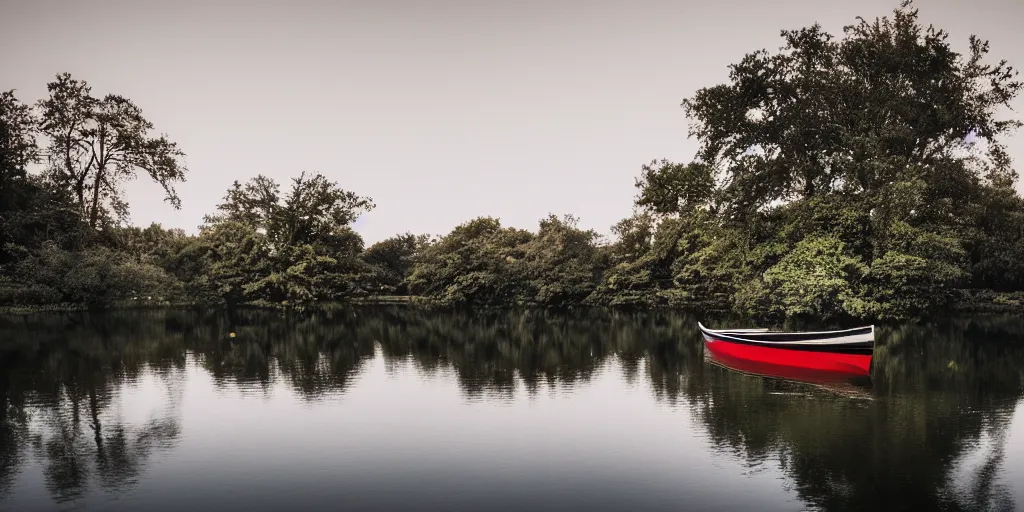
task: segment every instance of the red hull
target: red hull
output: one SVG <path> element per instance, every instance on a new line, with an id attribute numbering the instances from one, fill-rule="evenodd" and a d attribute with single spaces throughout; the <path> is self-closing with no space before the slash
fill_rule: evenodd
<path id="1" fill-rule="evenodd" d="M 870 377 L 871 355 L 867 355 L 798 350 L 750 345 L 715 339 L 704 343 L 713 356 L 726 360 L 743 361 L 771 366 L 804 370 L 821 375 L 828 375 L 856 377 Z"/>

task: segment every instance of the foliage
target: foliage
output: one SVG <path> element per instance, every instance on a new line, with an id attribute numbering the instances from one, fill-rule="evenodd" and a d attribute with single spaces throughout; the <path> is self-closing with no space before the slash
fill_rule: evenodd
<path id="1" fill-rule="evenodd" d="M 218 214 L 209 216 L 197 243 L 200 262 L 211 285 L 228 303 L 257 302 L 276 304 L 292 304 L 341 299 L 362 293 L 370 272 L 367 264 L 358 258 L 363 249 L 362 239 L 348 226 L 363 212 L 373 208 L 372 201 L 343 189 L 320 174 L 308 176 L 304 173 L 294 179 L 286 195 L 281 196 L 279 184 L 261 174 L 243 185 L 236 181 L 218 208 Z"/>
<path id="2" fill-rule="evenodd" d="M 592 230 L 583 230 L 577 227 L 577 219 L 569 215 L 560 218 L 550 215 L 541 221 L 537 233 L 511 228 L 503 228 L 498 219 L 482 217 L 456 227 L 452 232 L 424 249 L 409 278 L 410 291 L 434 298 L 445 304 L 482 306 L 523 305 L 548 307 L 580 305 L 595 291 L 610 255 L 597 245 L 599 235 Z"/>
<path id="3" fill-rule="evenodd" d="M 635 261 L 650 251 L 654 234 L 656 220 L 649 213 L 641 211 L 620 221 L 611 228 L 612 234 L 617 237 L 617 241 L 611 248 L 611 255 L 615 263 Z"/>
<path id="4" fill-rule="evenodd" d="M 121 255 L 104 247 L 96 247 L 80 251 L 66 251 L 47 243 L 38 254 L 19 263 L 14 275 L 31 284 L 30 289 L 40 302 L 83 304 L 98 306 L 126 300 L 162 300 L 173 292 L 174 284 L 164 270 L 154 265 L 127 260 Z"/>
<path id="5" fill-rule="evenodd" d="M 732 309 L 734 296 L 740 284 L 749 278 L 744 243 L 737 231 L 725 228 L 706 215 L 699 215 L 691 219 L 691 224 L 680 241 L 681 254 L 672 262 L 673 289 L 670 295 L 670 303 L 690 309 L 716 311 L 727 311 Z"/>
<path id="6" fill-rule="evenodd" d="M 582 230 L 577 227 L 578 220 L 569 214 L 560 219 L 552 214 L 541 220 L 536 236 L 524 244 L 523 257 L 520 268 L 526 282 L 525 300 L 532 304 L 546 306 L 572 305 L 581 303 L 595 290 L 606 264 L 607 256 L 596 246 L 599 236 L 594 230 Z"/>
<path id="7" fill-rule="evenodd" d="M 38 148 L 35 136 L 37 121 L 30 107 L 20 102 L 12 91 L 0 92 L 0 183 L 6 188 L 14 178 L 21 178 L 25 176 L 27 167 L 38 159 Z"/>
<path id="8" fill-rule="evenodd" d="M 862 316 L 897 319 L 923 316 L 952 302 L 954 288 L 965 283 L 969 276 L 966 267 L 966 253 L 955 238 L 915 229 L 904 223 L 897 223 L 894 235 L 897 243 L 880 258 L 875 260 L 867 277 L 869 284 L 867 310 L 860 312 Z"/>
<path id="9" fill-rule="evenodd" d="M 846 37 L 839 41 L 818 26 L 782 32 L 785 45 L 779 53 L 753 52 L 731 67 L 730 83 L 702 89 L 682 104 L 695 121 L 692 133 L 701 142 L 697 157 L 725 175 L 724 193 L 733 209 L 749 214 L 774 202 L 847 191 L 874 199 L 889 182 L 919 179 L 937 191 L 943 180 L 956 179 L 956 173 L 1008 175 L 1005 151 L 1000 139 L 1020 123 L 997 118 L 998 111 L 1020 92 L 1022 84 L 1007 63 L 984 64 L 989 45 L 972 36 L 967 58 L 953 51 L 943 30 L 919 25 L 917 11 L 906 2 L 891 19 L 865 20 L 844 29 Z M 988 152 L 969 161 L 961 154 L 984 142 Z"/>
<path id="10" fill-rule="evenodd" d="M 154 125 L 144 117 L 141 109 L 130 100 L 118 95 L 109 94 L 101 98 L 94 97 L 88 84 L 63 73 L 47 85 L 49 97 L 39 102 L 40 131 L 49 138 L 48 157 L 48 177 L 56 184 L 69 190 L 92 228 L 111 211 L 119 219 L 127 216 L 128 206 L 122 197 L 121 185 L 126 181 L 134 179 L 138 170 L 143 170 L 166 191 L 166 200 L 176 208 L 181 206 L 173 185 L 184 180 L 187 170 L 182 162 L 184 153 L 165 136 L 149 136 Z"/>
<path id="11" fill-rule="evenodd" d="M 698 161 L 712 167 L 719 183 L 709 197 L 722 207 L 715 222 L 692 228 L 691 243 L 676 266 L 678 295 L 689 299 L 684 286 L 696 286 L 709 302 L 713 292 L 699 287 L 699 283 L 725 283 L 717 297 L 732 295 L 733 307 L 746 313 L 787 316 L 800 315 L 902 318 L 925 316 L 950 305 L 957 287 L 980 282 L 993 286 L 998 273 L 1017 280 L 1022 233 L 1012 220 L 1024 213 L 1020 197 L 1011 190 L 1016 177 L 1002 140 L 1021 123 L 998 117 L 1023 86 L 1007 63 L 985 64 L 989 44 L 972 37 L 966 57 L 953 51 L 943 31 L 918 24 L 918 11 L 906 2 L 890 18 L 858 21 L 838 40 L 817 26 L 782 32 L 785 45 L 779 53 L 753 52 L 732 67 L 728 83 L 702 89 L 682 104 L 694 121 L 691 133 L 699 141 Z M 671 208 L 672 200 L 646 200 L 639 204 L 658 214 L 686 215 L 693 207 Z M 641 198 L 673 197 L 679 187 L 647 178 L 637 186 L 660 186 L 662 191 L 642 191 Z M 707 233 L 715 233 L 718 247 L 711 252 Z M 691 178 L 693 185 L 707 181 Z"/>
<path id="12" fill-rule="evenodd" d="M 371 267 L 370 289 L 381 294 L 408 294 L 408 288 L 405 278 L 409 276 L 415 263 L 422 252 L 430 242 L 430 237 L 426 235 L 414 235 L 410 233 L 406 233 L 383 240 L 372 245 L 363 252 L 362 259 Z"/>
<path id="13" fill-rule="evenodd" d="M 342 188 L 319 173 L 308 176 L 304 173 L 293 179 L 290 190 L 283 198 L 280 193 L 280 186 L 269 177 L 259 175 L 243 185 L 236 180 L 222 202 L 217 208 L 218 213 L 207 217 L 207 224 L 213 225 L 225 221 L 241 222 L 265 233 L 269 241 L 277 248 L 291 245 L 321 243 L 336 235 L 338 231 L 348 226 L 362 214 L 371 211 L 375 206 L 370 198 L 359 196 Z"/>
<path id="14" fill-rule="evenodd" d="M 35 124 L 31 110 L 16 98 L 13 91 L 0 92 L 0 266 L 14 260 L 17 249 L 14 245 L 18 239 L 16 215 L 25 208 L 23 197 L 27 194 L 26 172 L 28 165 L 36 160 L 38 151 L 34 134 Z"/>
<path id="15" fill-rule="evenodd" d="M 522 274 L 517 267 L 522 266 L 519 262 L 525 255 L 524 244 L 534 237 L 528 231 L 502 227 L 499 220 L 491 217 L 481 217 L 460 225 L 447 235 L 425 248 L 419 261 L 413 266 L 409 281 L 409 289 L 411 293 L 433 297 L 446 304 L 474 306 L 499 306 L 519 303 L 523 297 L 524 282 Z"/>
<path id="16" fill-rule="evenodd" d="M 1024 86 L 1007 62 L 988 63 L 989 43 L 971 36 L 965 55 L 955 52 L 944 30 L 920 25 L 916 8 L 906 1 L 889 18 L 859 19 L 838 38 L 816 26 L 780 32 L 784 45 L 778 52 L 753 51 L 732 65 L 726 82 L 703 88 L 682 102 L 699 149 L 689 164 L 656 159 L 640 167 L 633 214 L 613 226 L 610 244 L 571 215 L 542 218 L 535 232 L 503 225 L 498 219 L 482 215 L 437 238 L 404 233 L 366 247 L 351 224 L 374 207 L 373 200 L 345 189 L 322 174 L 300 174 L 286 188 L 264 175 L 233 184 L 196 236 L 154 225 L 144 228 L 116 224 L 128 211 L 119 186 L 141 168 L 164 187 L 169 201 L 179 204 L 172 185 L 184 179 L 183 153 L 164 137 L 149 136 L 152 126 L 134 103 L 117 95 L 94 97 L 88 84 L 64 73 L 48 85 L 48 97 L 31 108 L 9 92 L 0 99 L 0 301 L 17 302 L 75 301 L 103 305 L 147 289 L 168 299 L 202 303 L 300 305 L 371 295 L 420 295 L 430 302 L 463 307 L 671 307 L 706 312 L 736 312 L 765 317 L 905 319 L 932 316 L 988 289 L 1007 307 L 1024 287 L 1024 199 L 1013 188 L 1018 179 L 1004 141 L 1022 123 L 1002 116 Z M 47 164 L 42 175 L 26 172 L 38 160 Z"/>
<path id="17" fill-rule="evenodd" d="M 759 315 L 833 317 L 856 310 L 859 306 L 860 281 L 866 271 L 863 262 L 849 253 L 844 243 L 833 237 L 810 237 L 802 240 L 775 265 L 765 271 L 761 279 L 752 281 L 742 287 L 737 298 L 738 304 L 748 313 Z"/>
<path id="18" fill-rule="evenodd" d="M 205 230 L 192 245 L 185 248 L 186 265 L 190 263 L 199 266 L 199 282 L 194 284 L 199 290 L 210 291 L 222 298 L 230 305 L 253 301 L 262 298 L 258 293 L 259 284 L 268 278 L 273 272 L 270 259 L 271 253 L 267 237 L 251 225 L 235 221 L 224 221 Z"/>
<path id="19" fill-rule="evenodd" d="M 637 180 L 636 185 L 640 192 L 636 200 L 636 205 L 659 214 L 672 214 L 709 205 L 715 190 L 713 168 L 707 164 L 696 162 L 684 165 L 664 160 L 654 161 L 641 167 L 641 177 Z"/>
<path id="20" fill-rule="evenodd" d="M 57 188 L 36 176 L 28 173 L 28 167 L 39 160 L 40 154 L 36 137 L 38 120 L 29 106 L 18 101 L 12 92 L 0 92 L 0 275 L 12 272 L 12 265 L 23 259 L 32 255 L 34 250 L 46 242 L 68 249 L 80 247 L 87 235 L 82 231 L 79 218 L 68 198 Z"/>

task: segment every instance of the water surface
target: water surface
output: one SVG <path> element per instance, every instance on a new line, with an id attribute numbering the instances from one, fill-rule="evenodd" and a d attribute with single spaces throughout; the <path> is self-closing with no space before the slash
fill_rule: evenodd
<path id="1" fill-rule="evenodd" d="M 1024 503 L 1024 414 L 1018 411 L 1024 385 L 1024 319 L 1017 317 L 947 319 L 933 325 L 878 328 L 873 377 L 869 385 L 821 386 L 741 373 L 706 361 L 694 318 L 675 314 L 547 313 L 460 314 L 377 308 L 288 315 L 248 311 L 229 316 L 182 311 L 53 314 L 0 318 L 0 391 L 5 399 L 0 426 L 0 509 L 15 511 L 72 510 L 92 511 L 475 510 L 1010 510 Z"/>

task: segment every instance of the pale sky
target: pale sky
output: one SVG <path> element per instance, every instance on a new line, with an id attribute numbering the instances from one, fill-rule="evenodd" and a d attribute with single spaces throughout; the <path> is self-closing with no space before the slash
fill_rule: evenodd
<path id="1" fill-rule="evenodd" d="M 691 160 L 696 147 L 679 103 L 699 88 L 726 81 L 728 65 L 752 50 L 782 46 L 779 31 L 820 23 L 836 36 L 857 17 L 888 16 L 899 0 L 684 1 L 653 0 L 363 1 L 108 1 L 0 0 L 0 90 L 14 89 L 23 102 L 45 97 L 45 84 L 64 71 L 91 83 L 94 94 L 118 93 L 134 100 L 153 123 L 187 152 L 188 182 L 177 186 L 184 205 L 178 212 L 162 201 L 160 188 L 141 178 L 127 190 L 134 224 L 156 222 L 193 232 L 233 182 L 263 173 L 283 182 L 305 170 L 321 172 L 347 189 L 373 197 L 378 207 L 355 224 L 368 244 L 401 232 L 441 234 L 478 215 L 498 216 L 504 224 L 532 230 L 547 213 L 577 215 L 583 226 L 607 234 L 611 225 L 630 214 L 639 167 L 652 159 Z M 961 51 L 972 32 L 991 42 L 992 57 L 1024 67 L 1024 0 L 917 0 L 923 21 L 948 30 Z M 1024 161 L 1023 132 L 1008 142 L 1019 169 Z M 1014 107 L 1024 112 L 1024 97 Z"/>

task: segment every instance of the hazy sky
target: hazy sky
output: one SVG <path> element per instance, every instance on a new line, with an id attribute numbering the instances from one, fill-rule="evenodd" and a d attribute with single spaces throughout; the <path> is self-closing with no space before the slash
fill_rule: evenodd
<path id="1" fill-rule="evenodd" d="M 92 85 L 94 94 L 118 93 L 134 100 L 154 124 L 187 152 L 188 181 L 178 187 L 184 206 L 179 212 L 162 202 L 159 187 L 141 179 L 128 188 L 134 223 L 156 222 L 193 231 L 233 182 L 263 173 L 284 181 L 304 170 L 321 172 L 350 190 L 373 197 L 379 207 L 356 223 L 368 244 L 404 230 L 440 234 L 477 215 L 499 216 L 504 224 L 534 230 L 539 219 L 549 213 L 578 215 L 583 226 L 607 233 L 609 226 L 630 213 L 639 166 L 658 157 L 688 162 L 696 146 L 686 135 L 688 122 L 679 104 L 698 88 L 726 80 L 727 66 L 751 50 L 781 47 L 780 30 L 819 23 L 836 35 L 857 16 L 889 15 L 899 1 L 859 0 L 586 1 L 581 0 L 435 1 L 97 1 L 0 0 L 0 90 L 15 89 L 24 102 L 44 97 L 46 82 L 64 70 Z M 994 56 L 1024 67 L 1024 0 L 917 0 L 923 21 L 947 29 L 960 49 L 972 32 L 991 41 Z M 1024 160 L 1023 132 L 1008 143 L 1020 169 Z"/>

